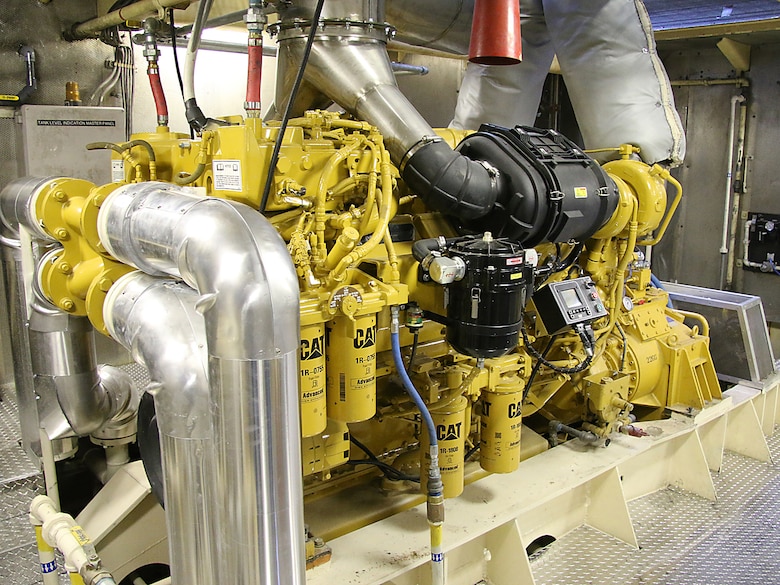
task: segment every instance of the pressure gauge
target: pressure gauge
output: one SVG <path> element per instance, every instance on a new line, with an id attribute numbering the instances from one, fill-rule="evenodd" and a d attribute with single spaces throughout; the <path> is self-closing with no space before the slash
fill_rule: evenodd
<path id="1" fill-rule="evenodd" d="M 624 296 L 622 300 L 622 302 L 623 306 L 626 311 L 630 311 L 633 309 L 634 305 L 632 300 L 628 296 Z"/>

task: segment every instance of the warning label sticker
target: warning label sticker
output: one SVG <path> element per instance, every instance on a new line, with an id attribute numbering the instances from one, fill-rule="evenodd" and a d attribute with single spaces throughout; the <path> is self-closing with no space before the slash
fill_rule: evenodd
<path id="1" fill-rule="evenodd" d="M 238 191 L 239 192 L 243 190 L 242 183 L 241 162 L 237 160 L 214 160 L 212 164 L 214 183 L 214 190 Z"/>
<path id="2" fill-rule="evenodd" d="M 124 170 L 124 160 L 111 160 L 111 180 L 116 183 L 123 182 L 125 177 Z"/>
<path id="3" fill-rule="evenodd" d="M 89 120 L 67 119 L 40 119 L 36 121 L 38 126 L 67 127 L 116 127 L 116 121 L 112 120 Z"/>
<path id="4" fill-rule="evenodd" d="M 577 199 L 583 198 L 587 198 L 588 196 L 588 192 L 586 187 L 575 187 L 574 190 L 574 194 Z"/>

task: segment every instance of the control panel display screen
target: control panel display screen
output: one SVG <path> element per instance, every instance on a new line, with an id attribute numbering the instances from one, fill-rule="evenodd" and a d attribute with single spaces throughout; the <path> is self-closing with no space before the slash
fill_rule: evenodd
<path id="1" fill-rule="evenodd" d="M 559 291 L 562 299 L 564 301 L 566 308 L 576 308 L 582 306 L 582 302 L 575 288 L 568 289 L 563 289 Z"/>

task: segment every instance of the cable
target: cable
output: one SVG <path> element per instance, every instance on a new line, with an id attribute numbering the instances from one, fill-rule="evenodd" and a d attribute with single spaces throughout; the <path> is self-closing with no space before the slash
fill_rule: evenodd
<path id="1" fill-rule="evenodd" d="M 418 347 L 419 341 L 419 328 L 415 328 L 413 332 L 413 341 L 409 359 L 406 369 L 407 374 L 410 374 L 415 358 Z"/>
<path id="2" fill-rule="evenodd" d="M 182 97 L 184 100 L 184 86 L 178 54 L 177 45 L 177 36 L 174 17 L 174 8 L 168 9 L 171 32 L 171 44 L 177 77 Z M 190 139 L 194 139 L 195 137 L 194 129 L 188 125 L 189 129 Z"/>
<path id="3" fill-rule="evenodd" d="M 544 356 L 540 353 L 531 345 L 525 329 L 524 324 L 521 324 L 521 329 L 520 329 L 527 351 L 544 365 L 556 372 L 566 374 L 572 374 L 581 372 L 589 366 L 593 359 L 593 355 L 588 355 L 585 360 L 580 363 L 576 366 L 567 368 L 558 366 L 546 360 Z"/>
<path id="4" fill-rule="evenodd" d="M 478 441 L 476 444 L 467 451 L 464 457 L 464 463 L 470 459 L 480 448 L 480 444 Z"/>
<path id="5" fill-rule="evenodd" d="M 285 109 L 274 145 L 259 209 L 260 212 L 264 212 L 266 208 L 274 175 L 275 168 L 277 163 L 283 139 L 299 89 L 302 83 L 306 67 L 319 24 L 320 17 L 324 4 L 324 0 L 318 0 L 312 19 L 309 32 L 298 72 Z"/>
<path id="6" fill-rule="evenodd" d="M 396 481 L 404 480 L 408 481 L 419 482 L 421 478 L 414 476 L 408 475 L 386 463 L 378 459 L 367 447 L 354 437 L 350 435 L 350 441 L 367 455 L 368 459 L 360 460 L 349 459 L 347 463 L 353 465 L 373 465 L 380 469 L 387 478 Z"/>
<path id="7" fill-rule="evenodd" d="M 522 399 L 523 403 L 526 399 L 530 390 L 532 384 L 543 362 L 539 359 L 538 359 L 532 370 L 525 388 L 523 394 Z M 546 346 L 541 354 L 541 359 L 545 359 L 552 346 L 557 335 L 553 335 L 549 340 Z"/>

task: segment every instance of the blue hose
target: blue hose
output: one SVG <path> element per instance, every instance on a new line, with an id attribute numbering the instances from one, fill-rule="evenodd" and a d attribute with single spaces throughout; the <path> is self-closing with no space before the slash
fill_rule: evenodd
<path id="1" fill-rule="evenodd" d="M 651 284 L 658 289 L 665 290 L 661 282 L 655 275 L 651 273 L 650 280 L 651 278 Z M 671 309 L 674 308 L 670 297 L 668 297 L 667 304 L 666 306 Z"/>
<path id="2" fill-rule="evenodd" d="M 431 415 L 426 406 L 419 393 L 414 386 L 405 369 L 401 354 L 399 337 L 399 333 L 391 333 L 391 339 L 394 362 L 399 375 L 401 378 L 405 389 L 416 405 L 420 412 L 427 429 L 429 435 L 431 447 L 438 447 L 438 442 L 436 434 L 435 425 Z"/>
<path id="3" fill-rule="evenodd" d="M 406 370 L 401 354 L 399 335 L 398 307 L 394 305 L 391 309 L 392 320 L 391 325 L 391 342 L 393 358 L 396 369 L 406 391 L 417 407 L 426 426 L 429 438 L 431 457 L 431 465 L 429 470 L 428 491 L 429 496 L 441 496 L 443 488 L 438 462 L 438 442 L 435 424 L 427 406 L 413 384 Z"/>

